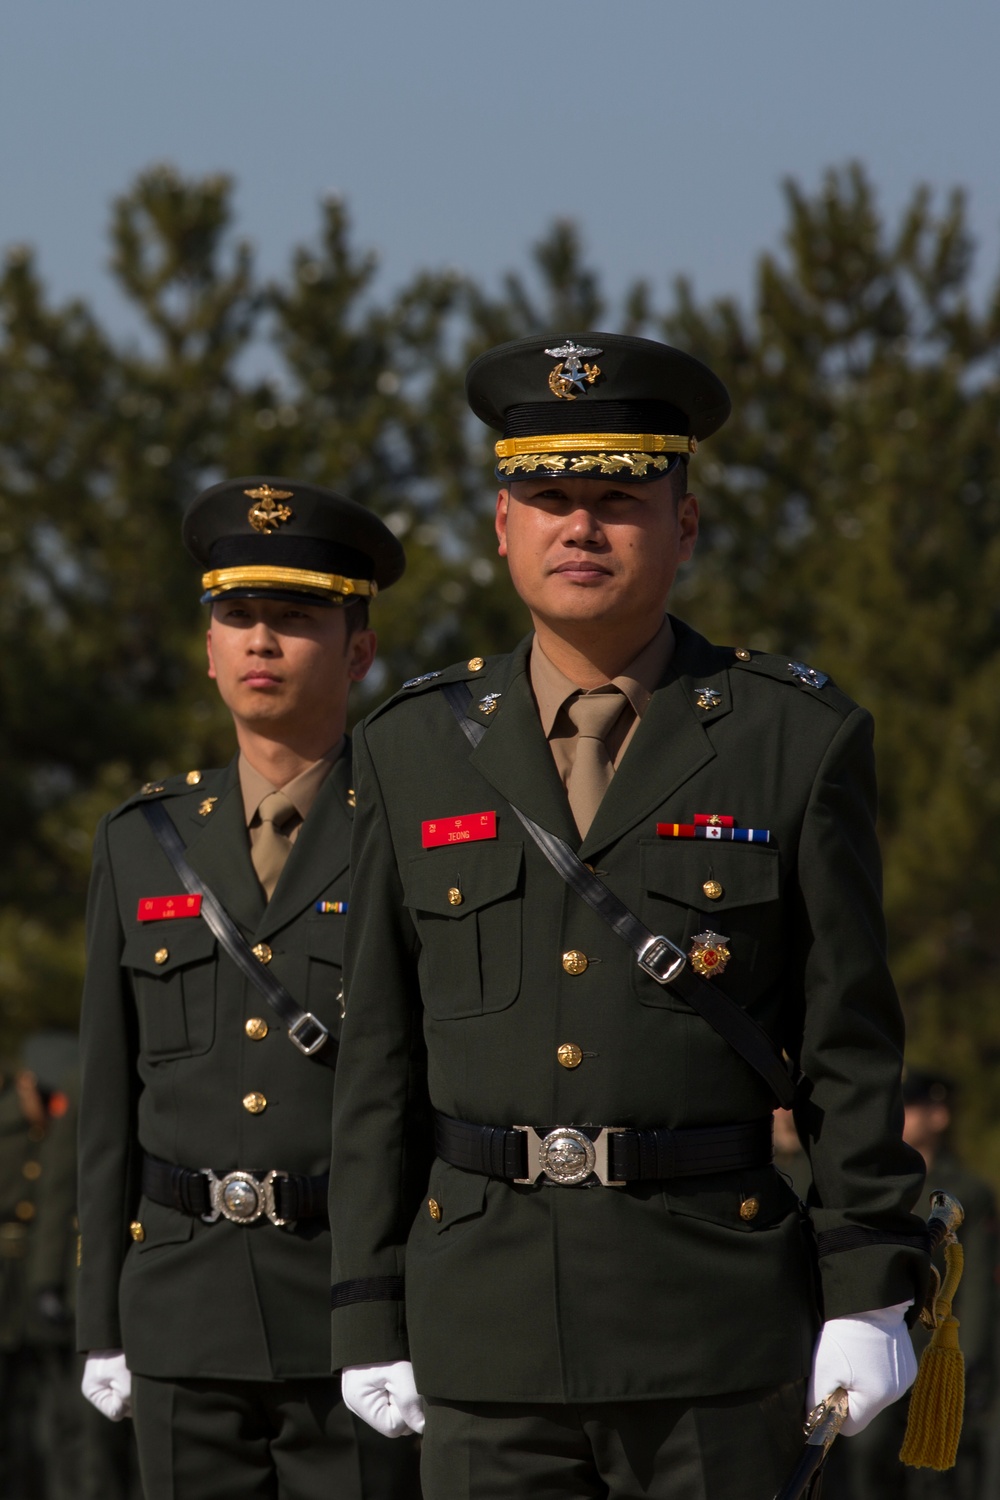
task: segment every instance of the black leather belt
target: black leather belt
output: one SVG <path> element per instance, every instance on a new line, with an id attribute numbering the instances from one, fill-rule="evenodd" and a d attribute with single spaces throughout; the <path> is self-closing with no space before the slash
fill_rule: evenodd
<path id="1" fill-rule="evenodd" d="M 143 1159 L 141 1185 L 143 1193 L 149 1200 L 212 1223 L 222 1216 L 237 1224 L 248 1225 L 264 1217 L 279 1226 L 305 1219 L 327 1219 L 328 1173 L 313 1177 L 276 1170 L 268 1172 L 233 1171 L 218 1176 L 212 1169 L 197 1170 L 182 1167 L 145 1155 Z"/>
<path id="2" fill-rule="evenodd" d="M 735 1125 L 677 1130 L 618 1127 L 510 1127 L 477 1125 L 435 1113 L 435 1142 L 437 1155 L 452 1166 L 520 1183 L 532 1183 L 541 1176 L 560 1185 L 580 1185 L 597 1181 L 606 1186 L 620 1186 L 632 1181 L 666 1179 L 734 1171 L 769 1165 L 773 1159 L 772 1115 Z"/>

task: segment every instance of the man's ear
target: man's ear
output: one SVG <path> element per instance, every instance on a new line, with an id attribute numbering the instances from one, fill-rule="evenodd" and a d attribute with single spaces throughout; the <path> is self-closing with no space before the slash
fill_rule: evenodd
<path id="1" fill-rule="evenodd" d="M 206 647 L 208 663 L 207 674 L 210 680 L 216 680 L 216 672 L 214 662 L 212 643 L 212 631 L 210 625 L 206 632 Z"/>
<path id="2" fill-rule="evenodd" d="M 679 556 L 681 562 L 686 562 L 692 557 L 698 537 L 700 509 L 698 499 L 692 492 L 688 492 L 678 501 L 677 516 L 680 534 Z"/>
<path id="3" fill-rule="evenodd" d="M 509 492 L 506 488 L 499 491 L 496 504 L 495 527 L 498 543 L 498 556 L 507 557 L 507 542 L 506 537 L 509 500 Z"/>
<path id="4" fill-rule="evenodd" d="M 377 635 L 372 629 L 364 629 L 353 633 L 349 640 L 348 653 L 348 677 L 355 682 L 363 680 L 370 670 L 375 658 L 377 647 Z"/>

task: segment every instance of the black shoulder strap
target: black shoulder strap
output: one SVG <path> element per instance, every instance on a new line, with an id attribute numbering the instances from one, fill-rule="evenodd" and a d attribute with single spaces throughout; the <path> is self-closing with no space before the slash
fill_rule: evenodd
<path id="1" fill-rule="evenodd" d="M 640 966 L 652 978 L 686 1001 L 768 1084 L 782 1107 L 789 1108 L 794 1098 L 794 1086 L 784 1062 L 763 1027 L 713 981 L 700 978 L 688 967 L 687 956 L 667 938 L 652 934 L 636 915 L 590 870 L 565 841 L 540 826 L 512 803 L 511 808 L 557 873 L 632 949 Z M 469 741 L 475 748 L 488 730 L 485 725 L 469 720 L 465 711 L 472 694 L 465 682 L 447 684 L 440 689 Z"/>
<path id="2" fill-rule="evenodd" d="M 151 829 L 188 893 L 201 896 L 201 914 L 224 949 L 288 1028 L 289 1039 L 302 1054 L 332 1067 L 336 1065 L 337 1045 L 326 1027 L 310 1012 L 304 1011 L 285 988 L 260 962 L 230 915 L 188 863 L 184 842 L 162 802 L 147 802 L 140 807 Z"/>

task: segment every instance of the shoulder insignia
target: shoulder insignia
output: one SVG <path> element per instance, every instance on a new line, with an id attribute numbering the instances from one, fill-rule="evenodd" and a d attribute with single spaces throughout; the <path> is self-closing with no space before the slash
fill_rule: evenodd
<path id="1" fill-rule="evenodd" d="M 823 688 L 829 680 L 828 674 L 820 672 L 799 661 L 788 661 L 787 669 L 794 679 L 809 687 L 819 690 Z"/>
<path id="2" fill-rule="evenodd" d="M 220 773 L 216 771 L 206 771 L 197 770 L 184 773 L 179 773 L 146 782 L 122 803 L 112 811 L 112 817 L 144 801 L 154 798 L 168 798 L 191 793 L 198 789 L 202 798 L 209 789 L 205 784 L 207 777 L 210 784 Z M 205 800 L 214 805 L 218 797 L 212 797 Z"/>
<path id="3" fill-rule="evenodd" d="M 795 687 L 806 696 L 825 703 L 842 717 L 853 710 L 858 705 L 839 688 L 831 676 L 798 659 L 787 656 L 740 648 L 734 650 L 730 670 L 756 677 L 763 677 Z"/>
<path id="4" fill-rule="evenodd" d="M 456 663 L 452 663 L 444 668 L 424 673 L 404 681 L 398 689 L 368 714 L 364 721 L 367 726 L 407 702 L 412 703 L 423 698 L 425 689 L 429 696 L 435 695 L 439 689 L 449 683 L 461 681 L 468 682 L 479 676 L 480 672 L 490 664 L 488 658 L 472 658 Z M 483 712 L 490 713 L 490 704 L 495 705 L 500 692 L 487 692 L 482 700 Z"/>

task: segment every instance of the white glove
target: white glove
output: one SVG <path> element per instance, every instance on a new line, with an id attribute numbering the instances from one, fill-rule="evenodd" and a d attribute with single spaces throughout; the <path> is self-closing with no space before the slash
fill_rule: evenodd
<path id="1" fill-rule="evenodd" d="M 83 1395 L 106 1417 L 115 1422 L 131 1416 L 131 1374 L 127 1366 L 125 1355 L 121 1350 L 92 1350 L 87 1356 L 81 1386 Z"/>
<path id="2" fill-rule="evenodd" d="M 848 1391 L 848 1416 L 841 1429 L 842 1436 L 852 1436 L 863 1430 L 879 1412 L 902 1396 L 914 1381 L 917 1370 L 916 1356 L 903 1317 L 912 1302 L 908 1301 L 885 1308 L 833 1319 L 823 1324 L 815 1347 L 807 1404 L 810 1410 L 840 1385 Z"/>
<path id="3" fill-rule="evenodd" d="M 425 1423 L 423 1403 L 416 1389 L 412 1365 L 408 1360 L 391 1363 L 349 1366 L 342 1371 L 342 1392 L 345 1405 L 356 1415 L 381 1434 L 391 1439 L 409 1432 L 422 1433 Z"/>

